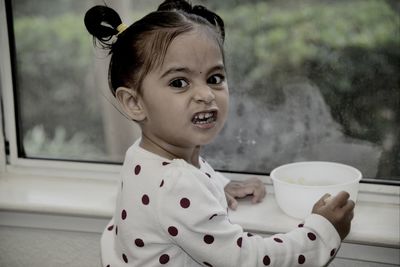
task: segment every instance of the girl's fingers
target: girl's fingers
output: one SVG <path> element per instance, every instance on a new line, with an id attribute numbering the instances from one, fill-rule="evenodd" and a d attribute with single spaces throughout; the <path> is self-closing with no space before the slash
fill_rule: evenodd
<path id="1" fill-rule="evenodd" d="M 355 206 L 355 202 L 351 200 L 348 200 L 347 202 L 342 208 L 345 213 L 349 213 L 353 211 Z"/>
<path id="2" fill-rule="evenodd" d="M 266 193 L 265 187 L 263 183 L 257 178 L 251 178 L 247 180 L 242 182 L 232 182 L 228 184 L 225 188 L 225 192 L 227 196 L 228 204 L 232 209 L 236 209 L 238 203 L 236 198 L 243 198 L 247 196 L 252 196 L 252 202 L 257 203 L 261 201 L 265 197 Z"/>
<path id="3" fill-rule="evenodd" d="M 328 204 L 333 198 L 333 196 L 329 195 L 323 199 L 324 203 L 324 204 Z"/>
<path id="4" fill-rule="evenodd" d="M 237 200 L 228 193 L 226 193 L 226 199 L 228 204 L 228 208 L 229 206 L 232 210 L 236 210 L 238 205 L 238 204 Z"/>
<path id="5" fill-rule="evenodd" d="M 252 200 L 253 203 L 257 203 L 261 201 L 264 198 L 266 193 L 265 188 L 264 186 L 260 187 L 257 187 L 254 191 L 253 195 Z"/>
<path id="6" fill-rule="evenodd" d="M 236 197 L 244 197 L 245 195 L 245 193 L 243 191 L 243 184 L 238 182 L 230 182 L 225 188 L 225 192 L 230 194 L 231 196 Z"/>
<path id="7" fill-rule="evenodd" d="M 252 201 L 253 203 L 257 203 L 261 201 L 265 196 L 266 192 L 264 184 L 258 179 L 256 178 L 254 179 L 250 179 L 245 182 L 244 190 L 245 190 L 246 195 L 252 195 Z"/>
<path id="8" fill-rule="evenodd" d="M 331 198 L 331 195 L 327 193 L 321 197 L 314 205 L 316 207 L 320 207 L 327 204 L 328 203 L 330 198 Z"/>
<path id="9" fill-rule="evenodd" d="M 264 184 L 262 184 L 257 188 L 256 192 L 259 199 L 260 200 L 262 200 L 266 195 L 266 186 L 265 188 Z"/>
<path id="10" fill-rule="evenodd" d="M 351 211 L 348 217 L 348 220 L 351 221 L 354 217 L 354 211 Z"/>
<path id="11" fill-rule="evenodd" d="M 346 205 L 347 201 L 349 198 L 350 194 L 344 191 L 340 191 L 336 196 L 331 199 L 333 200 L 328 201 L 327 205 L 331 206 L 334 209 L 338 207 L 340 208 Z"/>

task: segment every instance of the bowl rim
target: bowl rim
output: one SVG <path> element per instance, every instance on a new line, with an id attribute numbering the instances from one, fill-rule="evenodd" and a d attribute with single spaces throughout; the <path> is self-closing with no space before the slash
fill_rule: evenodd
<path id="1" fill-rule="evenodd" d="M 281 165 L 275 168 L 271 171 L 269 176 L 273 182 L 276 182 L 284 184 L 295 187 L 308 188 L 313 188 L 317 187 L 322 188 L 327 188 L 347 185 L 360 182 L 361 178 L 362 180 L 362 175 L 361 171 L 354 167 L 346 164 L 332 161 L 300 161 L 296 162 L 293 162 Z M 304 185 L 295 183 L 291 183 L 280 179 L 275 177 L 274 176 L 275 173 L 281 169 L 286 168 L 289 166 L 294 165 L 298 165 L 317 164 L 315 163 L 320 164 L 339 165 L 348 169 L 350 169 L 356 173 L 357 177 L 353 180 L 349 182 L 340 183 L 331 185 Z"/>

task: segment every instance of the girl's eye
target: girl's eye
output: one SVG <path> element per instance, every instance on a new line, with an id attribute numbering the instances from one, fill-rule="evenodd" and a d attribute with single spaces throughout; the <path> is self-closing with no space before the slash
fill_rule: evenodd
<path id="1" fill-rule="evenodd" d="M 188 82 L 183 79 L 176 79 L 172 81 L 171 81 L 169 85 L 169 86 L 177 88 L 183 88 L 189 85 Z"/>
<path id="2" fill-rule="evenodd" d="M 211 84 L 215 84 L 218 85 L 222 83 L 223 81 L 224 83 L 225 77 L 221 74 L 215 74 L 217 75 L 212 75 L 212 76 L 208 78 L 207 83 Z"/>

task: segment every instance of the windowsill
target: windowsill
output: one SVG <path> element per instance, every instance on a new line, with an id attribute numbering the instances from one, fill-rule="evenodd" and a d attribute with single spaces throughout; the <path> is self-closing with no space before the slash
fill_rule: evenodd
<path id="1" fill-rule="evenodd" d="M 17 173 L 0 174 L 0 212 L 6 213 L 10 212 L 81 217 L 107 220 L 112 217 L 118 184 L 116 177 L 109 179 L 86 179 L 37 176 L 33 175 Z M 391 248 L 400 248 L 400 243 L 399 231 L 400 227 L 400 188 L 395 186 L 388 186 L 368 184 L 361 184 L 358 201 L 356 207 L 351 231 L 344 243 L 349 243 Z M 301 221 L 285 215 L 276 204 L 273 193 L 273 188 L 268 177 L 262 177 L 266 184 L 268 193 L 266 199 L 261 203 L 254 205 L 248 200 L 241 200 L 237 211 L 230 211 L 231 221 L 242 225 L 246 230 L 265 235 L 286 232 L 296 227 Z M 226 175 L 232 179 L 243 179 L 242 175 Z M 117 176 L 114 172 L 113 176 Z"/>

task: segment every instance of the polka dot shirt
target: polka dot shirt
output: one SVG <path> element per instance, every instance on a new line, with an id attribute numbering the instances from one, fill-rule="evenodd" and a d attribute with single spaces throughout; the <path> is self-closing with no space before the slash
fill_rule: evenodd
<path id="1" fill-rule="evenodd" d="M 166 160 L 139 147 L 139 140 L 128 149 L 122 169 L 122 179 L 117 198 L 115 214 L 102 235 L 101 242 L 102 263 L 104 267 L 138 266 L 142 267 L 165 266 L 212 266 L 216 267 L 249 266 L 323 266 L 334 257 L 340 245 L 340 238 L 332 225 L 321 216 L 312 215 L 292 231 L 286 234 L 280 234 L 267 238 L 245 232 L 240 225 L 230 223 L 228 216 L 228 209 L 223 188 L 228 180 L 219 173 L 214 171 L 204 160 L 200 160 L 200 168 L 196 168 L 182 160 Z"/>

